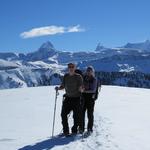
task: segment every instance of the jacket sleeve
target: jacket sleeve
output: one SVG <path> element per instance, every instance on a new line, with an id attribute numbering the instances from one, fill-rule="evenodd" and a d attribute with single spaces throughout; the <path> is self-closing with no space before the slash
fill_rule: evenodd
<path id="1" fill-rule="evenodd" d="M 95 93 L 96 92 L 97 84 L 97 79 L 95 77 L 93 81 L 91 85 L 90 83 L 90 87 L 89 90 L 86 90 L 85 93 Z"/>
<path id="2" fill-rule="evenodd" d="M 81 75 L 79 75 L 78 80 L 78 85 L 79 87 L 83 86 L 83 79 Z"/>
<path id="3" fill-rule="evenodd" d="M 65 87 L 65 83 L 66 73 L 63 78 L 62 82 L 60 86 L 63 88 Z"/>
<path id="4" fill-rule="evenodd" d="M 95 78 L 92 85 L 91 86 L 91 92 L 92 90 L 94 94 L 96 92 L 97 84 L 97 79 Z"/>

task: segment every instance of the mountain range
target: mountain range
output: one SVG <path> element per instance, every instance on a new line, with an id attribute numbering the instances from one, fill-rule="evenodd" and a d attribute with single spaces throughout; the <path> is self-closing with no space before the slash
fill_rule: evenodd
<path id="1" fill-rule="evenodd" d="M 4 53 L 0 53 L 0 88 L 24 87 L 25 86 L 38 86 L 42 82 L 45 84 L 58 84 L 60 81 L 60 76 L 65 73 L 66 67 L 67 62 L 75 62 L 79 68 L 83 70 L 89 65 L 93 65 L 96 71 L 113 72 L 111 71 L 118 72 L 140 72 L 148 74 L 150 73 L 150 41 L 146 40 L 145 42 L 137 43 L 128 43 L 122 47 L 110 48 L 104 47 L 100 42 L 97 46 L 95 50 L 91 51 L 81 51 L 77 52 L 63 51 L 55 49 L 54 45 L 49 41 L 43 43 L 37 51 L 31 52 L 26 54 L 22 53 L 16 53 L 10 52 Z M 47 83 L 45 83 L 46 79 Z M 44 82 L 43 80 L 44 77 Z"/>

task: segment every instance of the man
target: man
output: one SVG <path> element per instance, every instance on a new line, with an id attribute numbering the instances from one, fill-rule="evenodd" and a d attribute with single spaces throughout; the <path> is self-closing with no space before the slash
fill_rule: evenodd
<path id="1" fill-rule="evenodd" d="M 83 100 L 84 100 L 83 105 L 83 129 L 84 131 L 85 121 L 85 112 L 87 111 L 88 122 L 87 127 L 87 131 L 90 132 L 88 133 L 93 132 L 93 128 L 94 114 L 93 116 L 94 111 L 95 99 L 95 95 L 97 87 L 97 80 L 95 76 L 95 72 L 93 67 L 92 66 L 88 66 L 90 67 L 87 67 L 86 72 L 85 74 L 83 84 L 84 82 L 84 90 L 82 94 Z"/>
<path id="2" fill-rule="evenodd" d="M 79 125 L 79 132 L 82 132 L 82 115 L 81 104 L 80 100 L 82 87 L 83 83 L 83 80 L 80 74 L 75 73 L 76 67 L 77 66 L 73 63 L 69 63 L 68 66 L 68 73 L 64 75 L 64 77 L 61 85 L 60 86 L 55 88 L 56 90 L 60 90 L 65 89 L 66 93 L 65 95 L 66 95 L 64 100 L 63 102 L 61 114 L 63 128 L 63 132 L 65 136 L 69 135 L 69 131 L 68 120 L 67 116 L 72 110 L 73 112 L 74 124 L 72 128 L 72 133 L 75 134 L 76 134 L 78 130 L 77 128 Z"/>

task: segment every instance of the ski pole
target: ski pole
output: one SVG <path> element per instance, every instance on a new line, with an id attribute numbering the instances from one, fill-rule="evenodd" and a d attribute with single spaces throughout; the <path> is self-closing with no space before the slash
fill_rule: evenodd
<path id="1" fill-rule="evenodd" d="M 54 134 L 55 119 L 56 111 L 56 108 L 57 98 L 59 94 L 57 89 L 56 91 L 55 101 L 54 110 L 53 120 L 52 133 L 52 138 Z"/>

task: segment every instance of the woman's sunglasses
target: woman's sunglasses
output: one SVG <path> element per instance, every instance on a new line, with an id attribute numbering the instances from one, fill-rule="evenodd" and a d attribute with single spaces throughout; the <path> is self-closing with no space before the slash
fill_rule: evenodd
<path id="1" fill-rule="evenodd" d="M 91 69 L 87 69 L 86 72 L 92 72 L 92 70 Z"/>
<path id="2" fill-rule="evenodd" d="M 72 65 L 68 66 L 68 68 L 74 68 L 74 66 L 70 66 Z"/>

